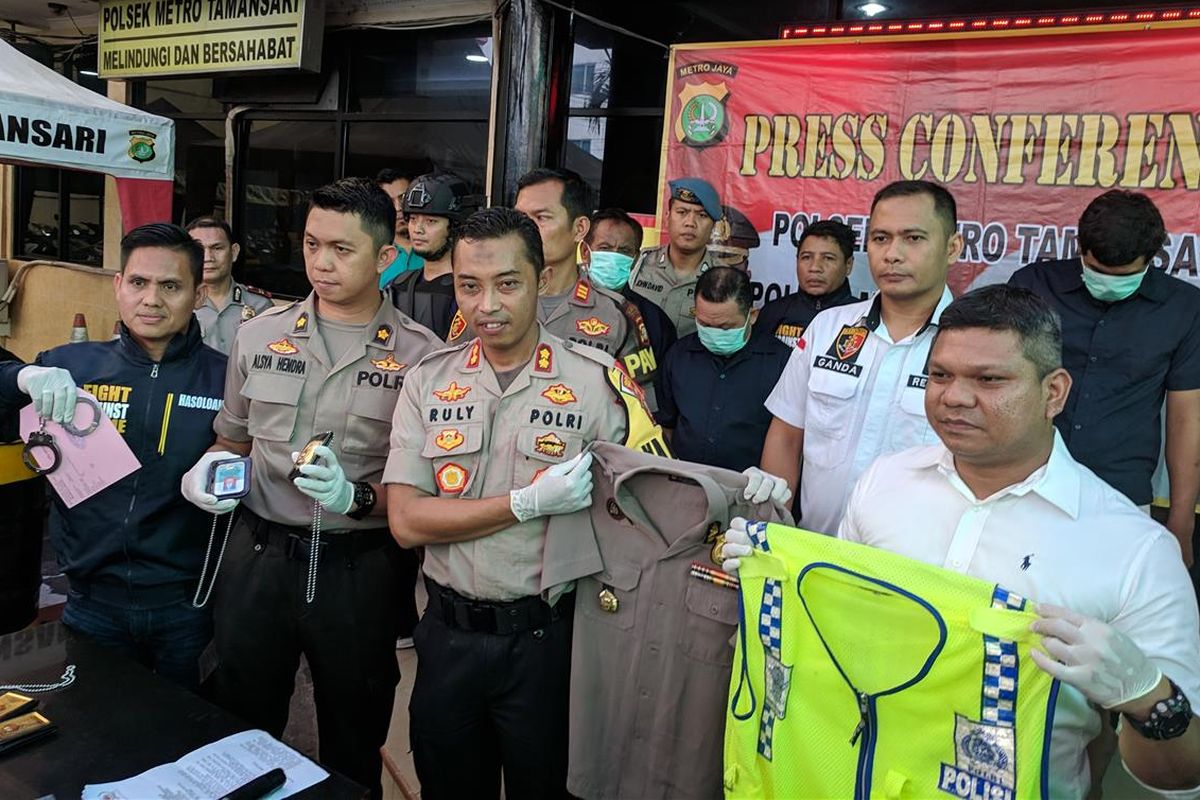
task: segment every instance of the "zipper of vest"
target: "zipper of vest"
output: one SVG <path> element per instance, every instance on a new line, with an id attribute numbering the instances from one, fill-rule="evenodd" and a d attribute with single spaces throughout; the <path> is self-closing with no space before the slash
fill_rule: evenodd
<path id="1" fill-rule="evenodd" d="M 851 745 L 861 736 L 861 740 L 855 787 L 855 800 L 867 800 L 871 795 L 871 775 L 873 760 L 875 730 L 873 698 L 866 693 L 855 690 L 860 712 L 860 720 L 851 739 Z"/>

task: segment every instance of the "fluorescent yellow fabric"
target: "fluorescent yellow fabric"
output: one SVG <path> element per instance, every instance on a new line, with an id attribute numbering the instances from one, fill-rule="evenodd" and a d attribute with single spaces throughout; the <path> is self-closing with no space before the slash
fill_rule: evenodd
<path id="1" fill-rule="evenodd" d="M 1045 796 L 1044 776 L 1057 683 L 1036 667 L 1028 653 L 1037 638 L 1028 632 L 1032 604 L 989 583 L 884 551 L 784 526 L 753 523 L 750 536 L 763 551 L 743 560 L 740 572 L 742 612 L 725 738 L 725 789 L 728 798 L 921 798 L 954 796 L 976 800 L 1010 800 Z"/>

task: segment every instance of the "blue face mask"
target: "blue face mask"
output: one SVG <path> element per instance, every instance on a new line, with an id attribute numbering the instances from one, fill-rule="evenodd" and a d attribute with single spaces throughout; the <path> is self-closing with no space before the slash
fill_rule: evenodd
<path id="1" fill-rule="evenodd" d="M 628 282 L 634 261 L 633 257 L 614 251 L 591 250 L 588 273 L 597 284 L 611 291 L 619 291 L 625 287 Z"/>
<path id="2" fill-rule="evenodd" d="M 725 357 L 731 356 L 743 348 L 748 340 L 750 321 L 748 316 L 745 324 L 739 328 L 727 329 L 712 327 L 697 323 L 697 335 L 702 345 L 713 354 Z"/>
<path id="3" fill-rule="evenodd" d="M 1087 290 L 1094 298 L 1103 302 L 1115 302 L 1123 300 L 1133 295 L 1140 286 L 1149 268 L 1136 273 L 1121 275 L 1114 275 L 1100 272 L 1091 268 L 1085 263 L 1082 269 L 1082 279 Z"/>

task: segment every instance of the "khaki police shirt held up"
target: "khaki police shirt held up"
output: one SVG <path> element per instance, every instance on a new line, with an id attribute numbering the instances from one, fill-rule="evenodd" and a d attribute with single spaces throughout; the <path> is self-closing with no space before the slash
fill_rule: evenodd
<path id="1" fill-rule="evenodd" d="M 593 446 L 593 506 L 581 512 L 550 518 L 543 568 L 543 588 L 578 578 L 572 661 L 568 791 L 591 800 L 623 798 L 721 797 L 723 732 L 738 616 L 738 591 L 690 576 L 692 561 L 719 571 L 722 536 L 733 517 L 790 523 L 788 510 L 771 502 L 752 504 L 742 498 L 747 478 L 730 470 L 662 458 L 600 442 Z M 616 609 L 599 601 L 604 590 L 616 596 Z"/>
<path id="2" fill-rule="evenodd" d="M 306 300 L 265 312 L 240 327 L 229 359 L 224 403 L 213 424 L 217 434 L 233 441 L 252 441 L 252 488 L 243 502 L 260 517 L 283 525 L 306 526 L 311 523 L 312 501 L 286 478 L 293 465 L 291 453 L 299 450 L 315 433 L 333 431 L 331 445 L 349 480 L 380 483 L 387 454 L 387 444 L 392 415 L 406 375 L 421 358 L 443 346 L 435 336 L 384 301 L 365 329 L 362 344 L 347 353 L 336 363 L 332 363 L 317 327 L 315 297 L 310 294 Z M 379 528 L 386 524 L 380 519 L 355 520 L 327 513 L 322 521 L 326 530 Z"/>
<path id="3" fill-rule="evenodd" d="M 430 356 L 416 368 L 405 385 L 395 412 L 384 482 L 410 485 L 433 496 L 471 498 L 497 497 L 531 484 L 544 469 L 572 458 L 593 441 L 613 441 L 665 451 L 660 431 L 650 418 L 635 384 L 602 352 L 556 338 L 542 326 L 532 359 L 502 392 L 477 340 Z M 429 578 L 466 596 L 491 601 L 506 601 L 539 594 L 547 518 L 539 517 L 469 542 L 426 545 L 424 569 Z"/>

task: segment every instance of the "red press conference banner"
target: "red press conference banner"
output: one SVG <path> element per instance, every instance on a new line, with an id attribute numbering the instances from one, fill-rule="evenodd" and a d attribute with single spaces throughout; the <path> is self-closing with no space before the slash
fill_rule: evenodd
<path id="1" fill-rule="evenodd" d="M 664 134 L 659 219 L 664 220 L 667 180 L 685 176 L 705 177 L 720 191 L 722 202 L 746 217 L 760 238 L 749 257 L 758 300 L 770 300 L 794 288 L 795 244 L 807 223 L 836 218 L 856 229 L 861 249 L 872 195 L 886 184 L 899 179 L 929 179 L 945 185 L 956 197 L 965 249 L 949 280 L 954 291 L 1005 280 L 1017 267 L 1034 260 L 1077 256 L 1075 233 L 1080 213 L 1091 199 L 1112 187 L 1147 192 L 1163 213 L 1171 239 L 1152 266 L 1200 285 L 1200 214 L 1200 116 L 1195 81 L 1200 71 L 1200 29 L 1184 23 L 1029 31 L 1026 35 L 972 34 L 679 46 L 672 51 Z M 859 252 L 851 281 L 857 290 L 873 289 L 864 253 Z"/>

